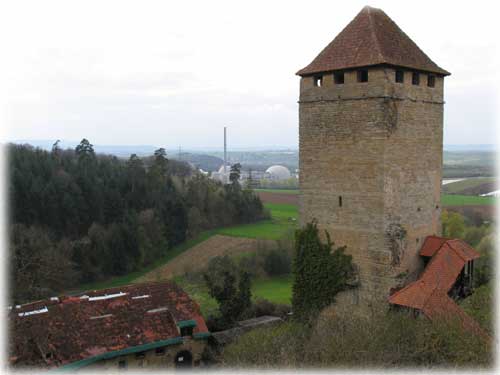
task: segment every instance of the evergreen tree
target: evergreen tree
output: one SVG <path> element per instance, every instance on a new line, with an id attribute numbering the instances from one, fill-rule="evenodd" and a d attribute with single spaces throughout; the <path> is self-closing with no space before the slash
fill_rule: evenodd
<path id="1" fill-rule="evenodd" d="M 241 165 L 240 163 L 236 163 L 231 166 L 230 171 L 229 179 L 232 184 L 237 184 L 240 178 L 241 172 Z"/>
<path id="2" fill-rule="evenodd" d="M 51 152 L 25 145 L 9 145 L 9 192 L 11 232 L 10 246 L 17 251 L 22 262 L 11 260 L 10 267 L 16 275 L 13 280 L 13 295 L 26 301 L 40 297 L 43 290 L 51 293 L 60 287 L 68 288 L 81 283 L 92 282 L 140 269 L 165 255 L 169 249 L 185 240 L 187 235 L 194 235 L 202 230 L 256 220 L 262 216 L 262 204 L 255 194 L 239 189 L 239 184 L 224 186 L 190 169 L 186 164 L 167 159 L 165 149 L 158 149 L 153 156 L 142 159 L 133 154 L 126 162 L 109 155 L 96 155 L 92 145 L 86 138 L 73 150 L 61 150 L 56 141 Z M 29 273 L 23 263 L 29 257 L 39 263 L 46 247 L 53 258 L 42 265 L 43 273 L 31 268 Z M 17 239 L 30 238 L 23 241 L 26 247 L 18 247 Z M 63 265 L 72 270 L 63 274 L 58 267 Z M 40 236 L 41 247 L 31 240 Z M 39 286 L 31 287 L 34 277 Z"/>

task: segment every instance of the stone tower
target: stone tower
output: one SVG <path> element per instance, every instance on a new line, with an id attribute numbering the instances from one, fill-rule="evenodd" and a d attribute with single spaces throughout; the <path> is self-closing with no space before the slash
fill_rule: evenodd
<path id="1" fill-rule="evenodd" d="M 391 289 L 415 279 L 421 268 L 418 251 L 426 236 L 440 234 L 440 193 L 442 173 L 443 113 L 443 89 L 444 77 L 451 74 L 436 65 L 381 9 L 365 7 L 325 49 L 306 67 L 296 74 L 301 76 L 299 105 L 300 183 L 300 211 L 301 225 L 316 218 L 320 230 L 327 229 L 336 246 L 345 245 L 358 269 L 359 287 L 338 297 L 339 303 L 367 305 L 388 298 Z"/>

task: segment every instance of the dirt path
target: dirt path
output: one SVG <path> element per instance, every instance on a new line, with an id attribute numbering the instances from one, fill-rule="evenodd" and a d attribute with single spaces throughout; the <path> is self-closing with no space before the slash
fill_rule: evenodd
<path id="1" fill-rule="evenodd" d="M 298 194 L 277 193 L 273 192 L 266 192 L 260 191 L 259 190 L 258 195 L 263 203 L 270 203 L 287 204 L 298 205 Z"/>
<path id="2" fill-rule="evenodd" d="M 273 247 L 276 241 L 225 236 L 221 235 L 214 235 L 205 241 L 195 246 L 176 257 L 165 265 L 158 268 L 133 281 L 136 282 L 156 281 L 166 279 L 185 274 L 187 272 L 200 271 L 206 266 L 212 257 L 223 255 L 231 255 L 253 251 Z"/>

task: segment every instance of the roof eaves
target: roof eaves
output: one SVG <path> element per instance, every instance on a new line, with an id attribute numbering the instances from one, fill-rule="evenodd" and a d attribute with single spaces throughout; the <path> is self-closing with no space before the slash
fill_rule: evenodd
<path id="1" fill-rule="evenodd" d="M 123 349 L 104 353 L 74 362 L 69 363 L 59 367 L 52 371 L 65 371 L 70 370 L 79 369 L 86 366 L 101 360 L 113 358 L 120 356 L 149 350 L 154 349 L 158 347 L 181 344 L 183 343 L 183 337 L 170 338 L 172 339 L 163 340 Z"/>

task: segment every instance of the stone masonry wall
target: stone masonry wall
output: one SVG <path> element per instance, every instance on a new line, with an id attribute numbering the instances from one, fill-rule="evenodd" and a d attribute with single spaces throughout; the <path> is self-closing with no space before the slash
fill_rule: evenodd
<path id="1" fill-rule="evenodd" d="M 421 267 L 418 252 L 425 236 L 439 233 L 441 171 L 442 165 L 443 77 L 436 77 L 435 88 L 427 87 L 427 74 L 420 73 L 420 86 L 412 85 L 410 71 L 405 72 L 404 83 L 395 83 L 395 69 L 387 67 L 374 67 L 369 69 L 369 82 L 357 82 L 357 71 L 345 71 L 345 84 L 334 84 L 333 74 L 324 74 L 321 87 L 315 87 L 313 77 L 302 77 L 301 82 L 299 109 L 300 184 L 301 194 L 299 198 L 301 224 L 317 218 L 319 227 L 328 231 L 336 245 L 345 245 L 358 268 L 360 287 L 339 297 L 338 303 L 368 305 L 375 301 L 385 300 L 391 289 L 415 278 Z"/>
<path id="2" fill-rule="evenodd" d="M 98 372 L 118 372 L 120 361 L 125 361 L 128 369 L 137 371 L 150 369 L 168 369 L 172 370 L 175 366 L 175 358 L 178 353 L 187 350 L 192 354 L 193 367 L 199 366 L 203 352 L 208 342 L 204 339 L 196 340 L 185 337 L 183 344 L 172 345 L 164 347 L 164 353 L 158 355 L 154 349 L 143 352 L 144 357 L 139 359 L 135 354 L 124 355 L 101 361 L 95 363 L 90 366 L 84 368 L 85 371 Z"/>

